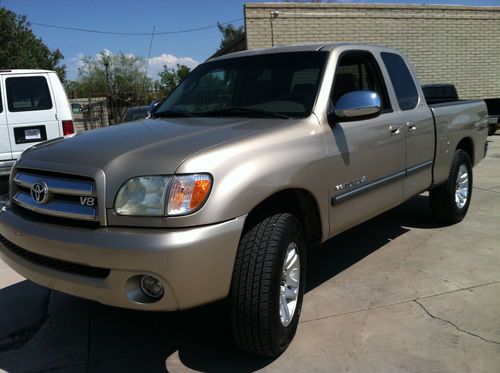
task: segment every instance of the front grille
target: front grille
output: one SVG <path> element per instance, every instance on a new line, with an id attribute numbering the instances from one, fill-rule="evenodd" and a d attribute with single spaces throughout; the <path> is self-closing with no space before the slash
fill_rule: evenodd
<path id="1" fill-rule="evenodd" d="M 14 254 L 31 263 L 63 272 L 78 275 L 95 278 L 104 279 L 109 275 L 111 269 L 100 268 L 78 264 L 52 258 L 34 253 L 26 250 L 16 245 L 0 235 L 0 244 Z"/>
<path id="2" fill-rule="evenodd" d="M 27 210 L 41 214 L 55 217 L 95 222 L 99 221 L 97 206 L 97 198 L 95 184 L 92 179 L 70 175 L 49 173 L 23 169 L 16 171 L 13 180 L 13 184 L 12 199 L 15 204 Z"/>

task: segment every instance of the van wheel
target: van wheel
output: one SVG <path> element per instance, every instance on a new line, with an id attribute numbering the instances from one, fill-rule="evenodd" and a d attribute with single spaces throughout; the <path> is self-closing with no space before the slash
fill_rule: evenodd
<path id="1" fill-rule="evenodd" d="M 235 341 L 240 349 L 254 354 L 266 356 L 278 356 L 288 347 L 296 332 L 301 311 L 305 282 L 305 270 L 306 266 L 305 247 L 301 225 L 293 215 L 286 213 L 269 216 L 243 234 L 238 248 L 231 286 L 230 299 L 232 330 Z"/>
<path id="2" fill-rule="evenodd" d="M 433 216 L 438 220 L 447 224 L 454 224 L 460 222 L 465 216 L 468 210 L 471 198 L 473 183 L 472 165 L 470 157 L 465 151 L 458 149 L 453 157 L 449 176 L 445 183 L 437 187 L 430 190 L 429 199 Z"/>

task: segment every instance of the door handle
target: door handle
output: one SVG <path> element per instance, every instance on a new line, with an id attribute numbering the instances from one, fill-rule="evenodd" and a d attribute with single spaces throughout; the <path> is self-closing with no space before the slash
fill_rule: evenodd
<path id="1" fill-rule="evenodd" d="M 412 132 L 416 130 L 417 129 L 416 125 L 412 122 L 407 122 L 406 125 L 409 132 Z"/>
<path id="2" fill-rule="evenodd" d="M 391 125 L 389 128 L 391 137 L 392 136 L 399 135 L 401 132 L 401 127 L 399 126 Z"/>

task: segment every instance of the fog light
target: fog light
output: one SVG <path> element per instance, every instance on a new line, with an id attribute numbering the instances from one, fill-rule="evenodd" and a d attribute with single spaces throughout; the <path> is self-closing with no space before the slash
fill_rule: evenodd
<path id="1" fill-rule="evenodd" d="M 141 290 L 148 296 L 152 298 L 158 299 L 162 297 L 164 294 L 164 288 L 162 284 L 159 280 L 154 277 L 148 275 L 144 275 L 143 277 L 142 275 L 140 282 Z"/>

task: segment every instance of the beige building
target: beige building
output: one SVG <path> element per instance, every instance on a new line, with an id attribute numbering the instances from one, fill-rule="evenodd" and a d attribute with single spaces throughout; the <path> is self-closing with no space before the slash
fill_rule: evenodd
<path id="1" fill-rule="evenodd" d="M 500 98 L 500 7 L 478 7 L 419 5 L 306 3 L 253 3 L 245 5 L 246 45 L 248 49 L 312 42 L 356 42 L 376 44 L 396 48 L 408 56 L 422 84 L 437 83 L 451 83 L 456 85 L 459 95 L 463 98 Z"/>

